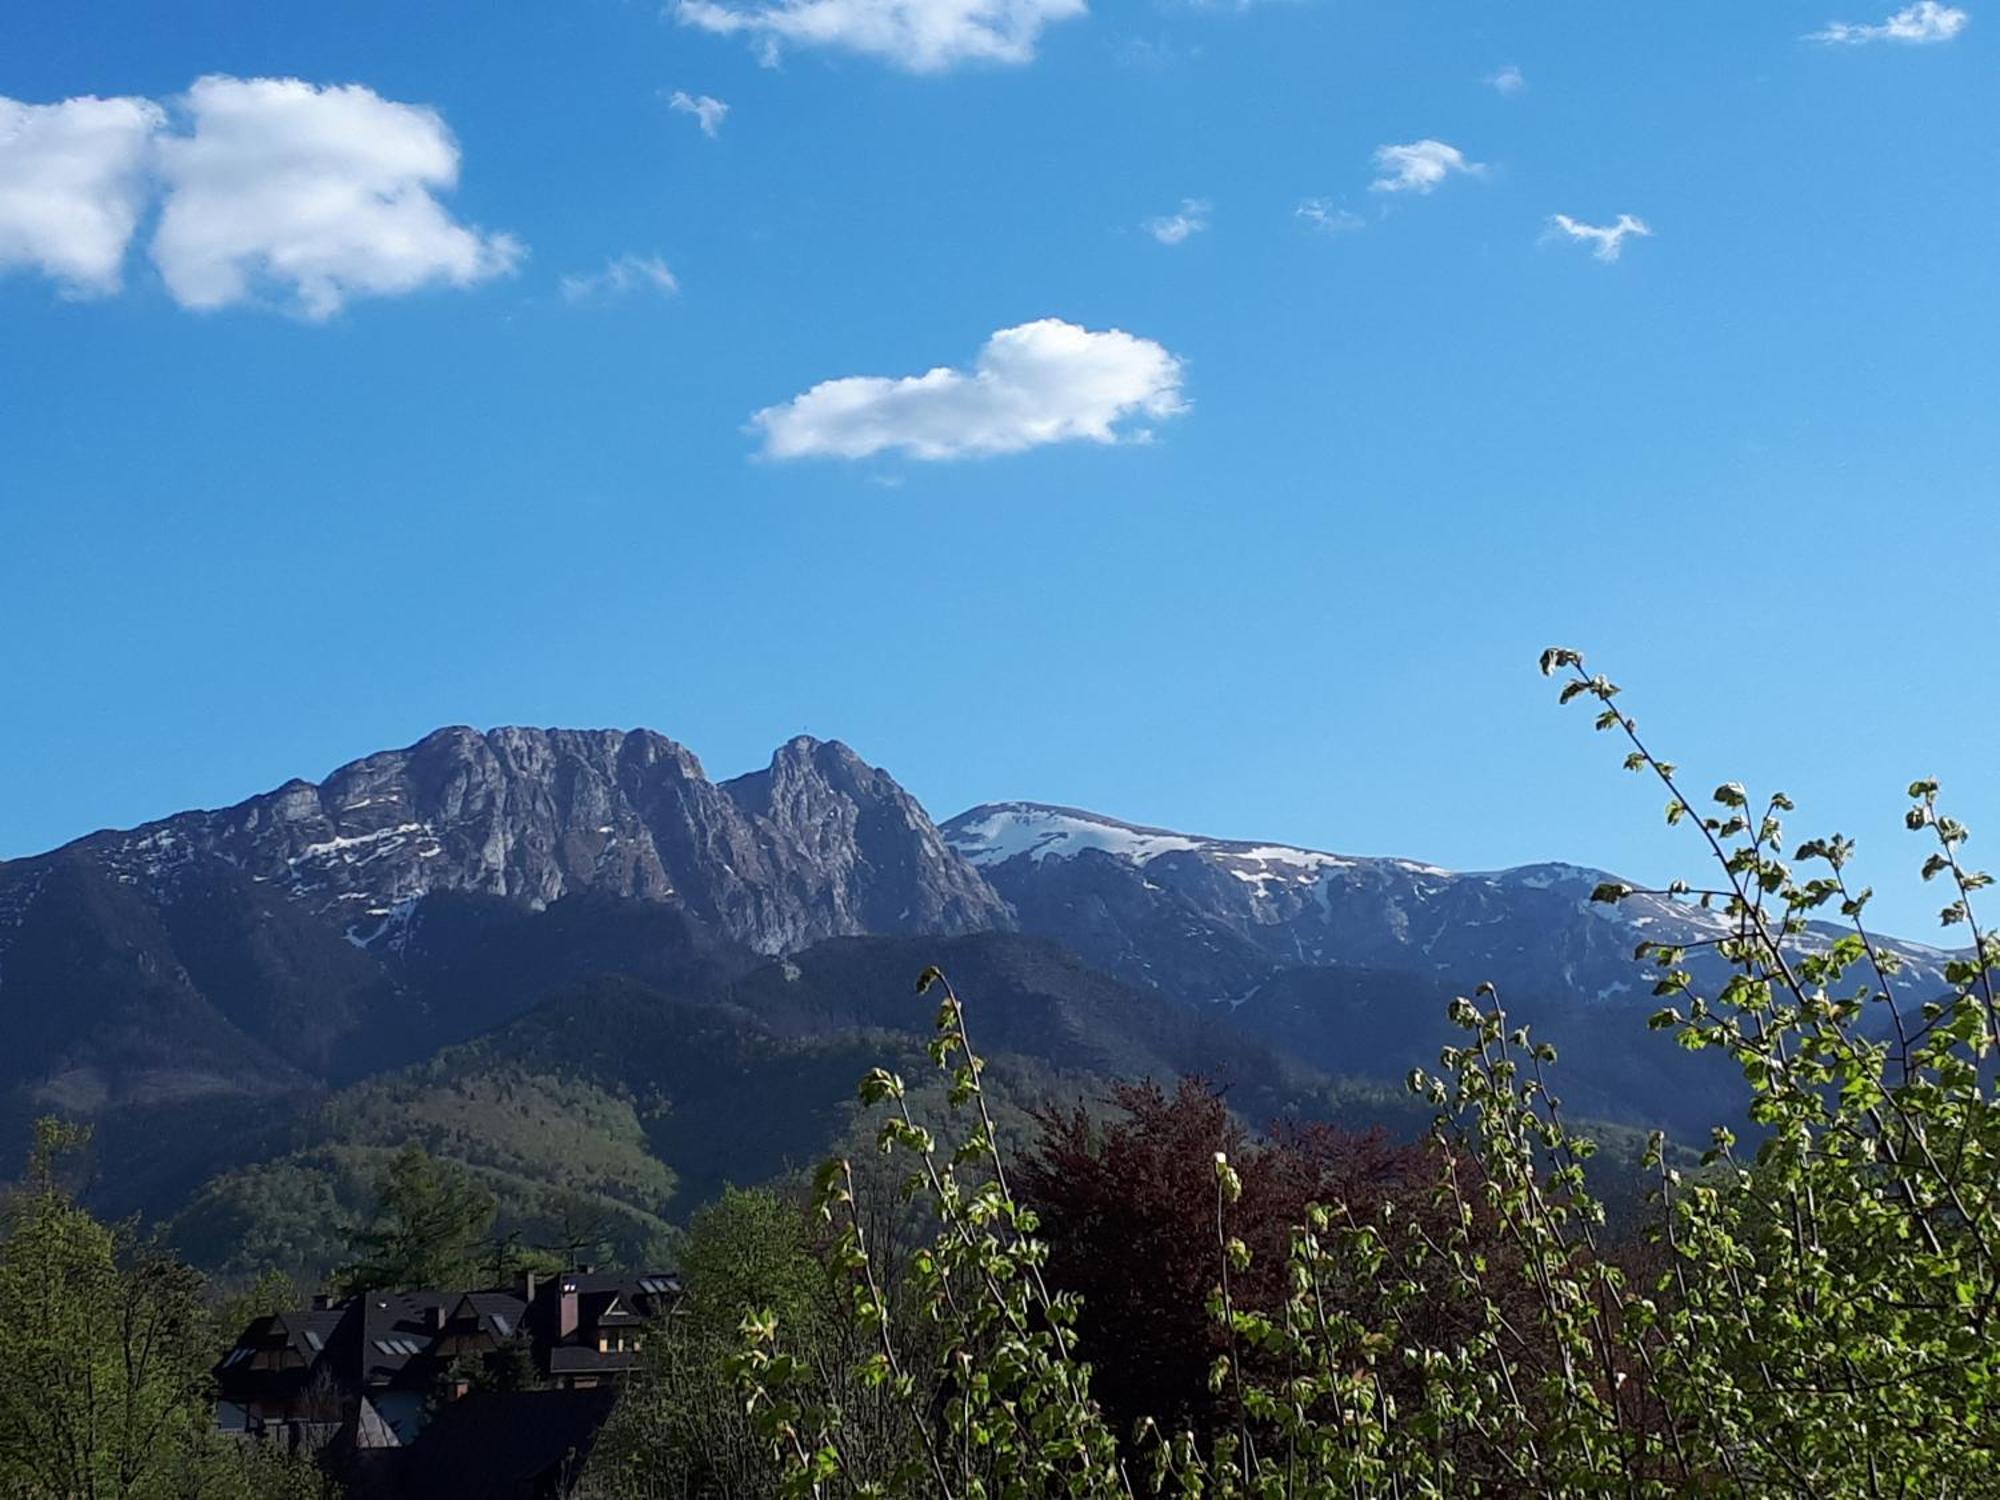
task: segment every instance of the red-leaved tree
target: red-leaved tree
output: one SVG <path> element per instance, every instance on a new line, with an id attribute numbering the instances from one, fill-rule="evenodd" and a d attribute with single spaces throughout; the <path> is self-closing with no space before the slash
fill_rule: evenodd
<path id="1" fill-rule="evenodd" d="M 1118 1432 L 1129 1438 L 1138 1419 L 1150 1416 L 1164 1429 L 1211 1433 L 1237 1420 L 1232 1394 L 1209 1390 L 1209 1371 L 1226 1335 L 1206 1309 L 1220 1273 L 1214 1157 L 1224 1151 L 1242 1179 L 1242 1198 L 1228 1209 L 1227 1232 L 1250 1247 L 1250 1266 L 1231 1280 L 1236 1306 L 1274 1311 L 1283 1304 L 1290 1237 L 1311 1204 L 1343 1204 L 1359 1218 L 1371 1218 L 1386 1198 L 1407 1215 L 1430 1215 L 1437 1163 L 1426 1148 L 1395 1143 L 1380 1131 L 1357 1133 L 1323 1125 L 1289 1128 L 1254 1139 L 1218 1094 L 1199 1079 L 1184 1079 L 1170 1092 L 1153 1082 L 1114 1085 L 1109 1118 L 1079 1106 L 1038 1110 L 1039 1137 L 1018 1165 L 1017 1188 L 1038 1213 L 1050 1248 L 1049 1280 L 1083 1297 L 1079 1352 L 1093 1366 L 1093 1388 Z"/>

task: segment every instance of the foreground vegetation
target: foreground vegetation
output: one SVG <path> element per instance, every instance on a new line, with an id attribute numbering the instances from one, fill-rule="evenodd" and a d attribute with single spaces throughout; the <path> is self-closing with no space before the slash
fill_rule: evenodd
<path id="1" fill-rule="evenodd" d="M 1935 783 L 1913 783 L 1907 825 L 1930 843 L 1922 873 L 1948 888 L 1942 919 L 1970 942 L 1948 971 L 1953 993 L 1911 1001 L 1872 936 L 1844 837 L 1783 842 L 1788 799 L 1723 784 L 1703 814 L 1618 705 L 1618 688 L 1560 649 L 1542 664 L 1629 746 L 1625 765 L 1663 784 L 1669 823 L 1691 827 L 1713 860 L 1713 882 L 1659 892 L 1719 914 L 1709 946 L 1728 977 L 1698 994 L 1685 945 L 1646 945 L 1663 1005 L 1651 1023 L 1682 1047 L 1726 1052 L 1749 1087 L 1755 1151 L 1718 1127 L 1697 1172 L 1680 1171 L 1657 1138 L 1648 1153 L 1655 1217 L 1639 1243 L 1615 1241 L 1583 1175 L 1593 1142 L 1569 1128 L 1554 1090 L 1555 1049 L 1510 1024 L 1490 989 L 1452 1009 L 1464 1040 L 1409 1083 L 1439 1117 L 1414 1204 L 1408 1160 L 1388 1175 L 1324 1174 L 1279 1246 L 1249 1212 L 1255 1179 L 1219 1124 L 1199 1197 L 1180 1206 L 1205 1224 L 1208 1339 L 1196 1342 L 1172 1279 L 1186 1240 L 1125 1242 L 1163 1304 L 1149 1312 L 1169 1359 L 1214 1347 L 1199 1396 L 1154 1362 L 1152 1394 L 1181 1399 L 1126 1425 L 1130 1396 L 1099 1373 L 1132 1362 L 1130 1305 L 1098 1319 L 1050 1237 L 1075 1232 L 1032 1202 L 1054 1165 L 1101 1171 L 1108 1159 L 1079 1123 L 1062 1152 L 1025 1169 L 1001 1148 L 961 999 L 934 969 L 918 985 L 941 996 L 931 1054 L 958 1112 L 942 1137 L 918 1119 L 904 1078 L 876 1069 L 860 1096 L 881 1110 L 880 1151 L 912 1167 L 901 1188 L 932 1229 L 912 1251 L 853 1159 L 828 1162 L 816 1185 L 835 1297 L 771 1300 L 745 1317 L 727 1368 L 743 1404 L 732 1476 L 630 1444 L 594 1478 L 606 1495 L 1089 1496 L 1961 1496 L 1999 1493 L 2000 1119 L 1986 1069 L 2000 1040 L 1999 942 L 1976 924 L 1971 898 L 1988 880 L 1960 860 L 1967 831 L 1940 809 Z M 1805 926 L 1816 912 L 1838 912 L 1849 931 L 1824 943 Z M 1606 885 L 1596 899 L 1613 903 L 1637 893 Z"/>
<path id="2" fill-rule="evenodd" d="M 0 1219 L 0 1495 L 56 1500 L 138 1500 L 142 1497 L 215 1497 L 219 1500 L 275 1500 L 321 1494 L 320 1478 L 309 1466 L 275 1449 L 242 1446 L 215 1432 L 209 1368 L 235 1331 L 221 1331 L 250 1304 L 214 1305 L 204 1299 L 201 1277 L 122 1227 L 104 1226 L 77 1205 L 58 1179 L 62 1158 L 82 1144 L 81 1133 L 52 1119 L 40 1124 L 27 1181 L 7 1198 Z"/>

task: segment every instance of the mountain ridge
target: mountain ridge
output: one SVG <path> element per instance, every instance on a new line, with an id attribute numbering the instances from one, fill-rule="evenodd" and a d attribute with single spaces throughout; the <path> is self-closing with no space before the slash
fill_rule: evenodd
<path id="1" fill-rule="evenodd" d="M 643 967 L 663 955 L 669 974 L 725 969 L 844 934 L 977 932 L 1013 925 L 1005 903 L 947 846 L 916 799 L 841 743 L 794 738 L 761 771 L 711 782 L 693 753 L 656 731 L 449 728 L 343 764 L 315 783 L 296 778 L 224 808 L 177 813 L 124 830 L 100 830 L 45 853 L 0 863 L 0 1018 L 18 1042 L 0 1062 L 0 1089 L 21 1085 L 67 1107 L 228 1089 L 264 1091 L 402 1062 L 491 1025 L 537 999 L 480 961 L 482 951 L 530 928 L 583 966 L 544 976 L 550 984 L 591 971 L 590 949 L 614 926 L 632 934 L 617 944 Z M 591 900 L 631 903 L 636 923 L 604 907 L 581 934 L 564 935 Z"/>
<path id="2" fill-rule="evenodd" d="M 1024 929 L 1055 937 L 1132 983 L 1178 990 L 1189 998 L 1241 1003 L 1277 968 L 1343 964 L 1448 976 L 1467 987 L 1485 981 L 1602 1002 L 1643 993 L 1634 951 L 1641 940 L 1698 946 L 1732 930 L 1727 917 L 1695 903 L 1639 890 L 1614 905 L 1591 899 L 1600 884 L 1628 884 L 1610 871 L 1552 860 L 1488 871 L 1456 871 L 1404 857 L 1348 855 L 1278 843 L 1216 838 L 1138 824 L 1059 804 L 1014 801 L 980 804 L 939 825 L 947 841 L 1009 901 Z M 1903 982 L 1914 991 L 1943 991 L 1945 951 L 1898 939 L 1883 939 L 1906 962 Z"/>
<path id="3" fill-rule="evenodd" d="M 0 1055 L 0 1126 L 47 1107 L 94 1117 L 125 1108 L 172 1111 L 196 1101 L 254 1100 L 346 1085 L 504 1026 L 565 986 L 621 975 L 698 1005 L 718 1002 L 759 966 L 845 939 L 936 941 L 1009 930 L 1052 944 L 1104 978 L 1210 1016 L 1316 1070 L 1381 1080 L 1434 1060 L 1443 997 L 1495 981 L 1516 1017 L 1591 1040 L 1578 1062 L 1635 1083 L 1607 1102 L 1642 1120 L 1681 1119 L 1687 1103 L 1668 1069 L 1633 1073 L 1650 979 L 1631 955 L 1640 941 L 1697 941 L 1723 930 L 1720 916 L 1649 894 L 1610 907 L 1589 898 L 1607 873 L 1564 862 L 1460 873 L 1423 862 L 1187 834 L 1048 803 L 984 803 L 938 824 L 892 776 L 837 740 L 793 737 L 761 768 L 716 782 L 688 749 L 656 731 L 451 727 L 219 809 L 187 811 L 0 864 L 0 1022 L 14 1044 Z M 1912 1000 L 1943 990 L 1940 951 L 1901 943 Z M 787 992 L 766 982 L 754 992 L 778 1014 Z"/>

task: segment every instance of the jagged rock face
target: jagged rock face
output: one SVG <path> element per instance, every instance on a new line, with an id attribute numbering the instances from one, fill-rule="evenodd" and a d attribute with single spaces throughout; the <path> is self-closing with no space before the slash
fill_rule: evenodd
<path id="1" fill-rule="evenodd" d="M 865 763 L 843 745 L 800 737 L 780 748 L 767 769 L 724 782 L 721 789 L 772 845 L 771 871 L 779 888 L 793 898 L 779 908 L 811 916 L 783 930 L 780 943 L 758 945 L 766 951 L 797 948 L 826 935 L 957 933 L 1012 926 L 1011 912 L 983 878 L 946 842 L 923 808 L 886 773 Z"/>
<path id="2" fill-rule="evenodd" d="M 300 780 L 224 811 L 186 814 L 125 834 L 96 835 L 85 844 L 125 883 L 170 882 L 181 867 L 219 859 L 334 922 L 357 947 L 392 939 L 423 895 L 464 890 L 538 907 L 584 891 L 679 904 L 726 935 L 768 954 L 788 951 L 824 937 L 863 932 L 962 932 L 1006 924 L 1006 908 L 944 841 L 920 807 L 890 778 L 838 744 L 798 739 L 778 751 L 769 769 L 719 785 L 709 780 L 691 751 L 651 731 L 440 730 L 409 749 L 376 754 L 337 770 L 317 786 Z"/>
<path id="3" fill-rule="evenodd" d="M 766 770 L 717 785 L 687 749 L 653 732 L 452 728 L 338 769 L 317 785 L 299 780 L 225 810 L 184 813 L 131 831 L 97 833 L 45 856 L 0 863 L 0 1026 L 13 1044 L 0 1050 L 0 1089 L 28 1088 L 43 1102 L 73 1105 L 287 1087 L 390 1065 L 509 1018 L 554 986 L 609 967 L 703 989 L 760 955 L 789 953 L 829 937 L 859 934 L 956 934 L 1012 926 L 1011 912 L 893 779 L 837 744 L 798 739 L 780 749 Z"/>

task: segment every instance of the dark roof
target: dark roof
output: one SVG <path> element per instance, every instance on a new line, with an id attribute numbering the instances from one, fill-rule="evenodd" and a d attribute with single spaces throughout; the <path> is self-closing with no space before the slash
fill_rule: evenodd
<path id="1" fill-rule="evenodd" d="M 538 1500 L 562 1493 L 581 1469 L 618 1395 L 614 1388 L 476 1394 L 447 1405 L 407 1450 L 399 1463 L 398 1494 L 410 1500 Z"/>
<path id="2" fill-rule="evenodd" d="M 671 1272 L 608 1273 L 574 1272 L 536 1281 L 531 1302 L 525 1286 L 449 1291 L 372 1292 L 334 1303 L 254 1319 L 214 1369 L 219 1395 L 226 1401 L 280 1401 L 304 1391 L 314 1381 L 325 1380 L 345 1390 L 428 1389 L 455 1359 L 497 1349 L 523 1337 L 532 1344 L 536 1362 L 550 1374 L 614 1373 L 633 1367 L 631 1352 L 600 1354 L 595 1347 L 600 1330 L 628 1330 L 668 1314 L 681 1294 L 679 1277 Z M 561 1303 L 574 1292 L 576 1327 L 567 1337 L 559 1335 Z"/>
<path id="3" fill-rule="evenodd" d="M 512 1337 L 522 1326 L 528 1305 L 521 1295 L 503 1291 L 473 1291 L 465 1294 L 451 1314 L 452 1319 L 469 1316 L 480 1324 L 481 1331 L 503 1339 Z"/>
<path id="4" fill-rule="evenodd" d="M 587 1324 L 617 1326 L 634 1324 L 646 1321 L 634 1309 L 636 1299 L 626 1299 L 615 1291 L 595 1293 L 581 1300 L 582 1321 Z"/>
<path id="5" fill-rule="evenodd" d="M 415 1291 L 407 1293 L 370 1292 L 363 1296 L 358 1370 L 364 1386 L 395 1385 L 407 1372 L 413 1377 L 428 1378 L 428 1370 L 413 1367 L 426 1365 L 429 1351 L 439 1332 L 443 1315 L 457 1299 L 453 1294 L 431 1291 Z"/>
<path id="6" fill-rule="evenodd" d="M 252 1320 L 234 1346 L 217 1362 L 212 1371 L 228 1398 L 278 1397 L 303 1388 L 337 1338 L 344 1313 L 343 1309 L 314 1307 L 268 1315 Z"/>
<path id="7" fill-rule="evenodd" d="M 549 1349 L 548 1366 L 550 1374 L 563 1375 L 602 1373 L 621 1373 L 636 1368 L 640 1357 L 636 1350 L 602 1353 L 592 1344 L 559 1344 Z"/>
<path id="8" fill-rule="evenodd" d="M 565 1290 L 573 1288 L 581 1294 L 616 1293 L 628 1299 L 641 1296 L 675 1300 L 680 1294 L 680 1279 L 677 1273 L 664 1272 L 609 1273 L 569 1272 L 550 1278 L 542 1284 Z"/>

